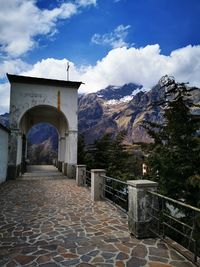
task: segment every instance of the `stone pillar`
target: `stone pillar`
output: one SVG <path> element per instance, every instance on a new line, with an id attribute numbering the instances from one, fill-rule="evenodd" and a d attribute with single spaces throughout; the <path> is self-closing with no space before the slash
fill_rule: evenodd
<path id="1" fill-rule="evenodd" d="M 66 145 L 67 151 L 67 156 L 65 156 L 67 164 L 67 174 L 68 178 L 73 179 L 77 178 L 76 177 L 76 169 L 75 169 L 77 162 L 77 130 L 69 130 L 67 133 L 67 147 Z"/>
<path id="2" fill-rule="evenodd" d="M 67 177 L 70 179 L 76 179 L 76 164 L 73 164 L 67 163 Z"/>
<path id="3" fill-rule="evenodd" d="M 23 135 L 21 131 L 19 131 L 18 134 L 17 149 L 17 158 L 16 162 L 17 170 L 17 177 L 21 175 L 22 173 L 22 158 L 23 142 Z"/>
<path id="4" fill-rule="evenodd" d="M 27 142 L 25 134 L 23 134 L 22 137 L 22 148 L 21 163 L 21 170 L 22 174 L 26 172 L 26 156 Z"/>
<path id="5" fill-rule="evenodd" d="M 157 191 L 158 183 L 152 181 L 146 180 L 129 180 L 131 181 L 127 181 L 128 185 L 129 195 L 129 202 L 128 221 L 128 225 L 130 233 L 131 233 L 138 238 L 148 238 L 153 236 L 151 232 L 149 231 L 149 227 L 152 219 L 148 211 L 149 207 L 153 205 L 157 205 L 153 200 L 152 196 L 145 191 L 151 191 L 155 192 Z M 150 210 L 149 210 L 150 213 L 152 211 Z"/>
<path id="6" fill-rule="evenodd" d="M 57 167 L 60 172 L 61 157 L 61 140 L 59 137 L 58 142 L 58 156 Z"/>
<path id="7" fill-rule="evenodd" d="M 9 138 L 9 143 L 8 160 L 8 165 L 7 176 L 7 180 L 11 180 L 16 179 L 20 171 L 20 164 L 18 167 L 17 162 L 17 157 L 18 145 L 20 132 L 19 129 L 11 129 L 11 132 Z"/>
<path id="8" fill-rule="evenodd" d="M 64 167 L 65 153 L 65 137 L 63 136 L 61 137 L 60 138 L 60 163 L 61 161 L 60 166 L 60 170 L 63 174 L 64 172 Z"/>
<path id="9" fill-rule="evenodd" d="M 97 201 L 105 199 L 104 198 L 104 193 L 103 191 L 104 187 L 104 179 L 100 176 L 102 175 L 106 175 L 106 170 L 102 169 L 95 169 L 91 170 L 91 198 L 93 201 Z"/>
<path id="10" fill-rule="evenodd" d="M 86 165 L 76 165 L 76 184 L 79 186 L 85 186 L 86 182 Z"/>
<path id="11" fill-rule="evenodd" d="M 55 167 L 58 168 L 58 159 L 56 157 L 55 162 Z"/>
<path id="12" fill-rule="evenodd" d="M 68 141 L 69 143 L 68 136 L 68 132 L 69 131 L 65 132 L 65 151 L 64 166 L 64 170 L 63 174 L 66 176 L 67 176 L 68 162 L 69 158 L 68 160 Z"/>
<path id="13" fill-rule="evenodd" d="M 64 163 L 64 171 L 63 173 L 66 177 L 67 175 L 67 169 L 68 163 Z"/>

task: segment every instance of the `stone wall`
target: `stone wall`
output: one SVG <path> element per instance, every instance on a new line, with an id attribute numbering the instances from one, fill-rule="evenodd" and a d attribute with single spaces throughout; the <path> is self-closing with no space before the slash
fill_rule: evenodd
<path id="1" fill-rule="evenodd" d="M 9 131 L 4 126 L 0 124 L 0 183 L 4 182 L 6 179 L 7 172 L 8 154 L 8 141 Z"/>

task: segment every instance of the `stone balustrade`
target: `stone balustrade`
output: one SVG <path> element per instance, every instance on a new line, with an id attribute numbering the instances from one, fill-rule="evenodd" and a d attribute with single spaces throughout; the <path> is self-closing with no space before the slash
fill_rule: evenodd
<path id="1" fill-rule="evenodd" d="M 149 204 L 152 209 L 152 205 L 156 205 L 156 203 L 151 202 L 150 196 L 146 193 L 148 189 L 148 191 L 152 191 L 156 192 L 157 190 L 158 184 L 155 182 L 147 180 L 130 180 L 127 182 L 128 186 L 128 224 L 130 233 L 135 235 L 138 238 L 147 238 L 152 237 L 152 233 L 149 230 L 149 226 L 151 222 L 151 217 L 149 214 L 148 210 Z M 106 170 L 102 169 L 92 169 L 91 172 L 91 201 L 100 201 L 104 200 L 104 179 L 102 176 L 106 175 Z M 85 186 L 86 176 L 86 165 L 77 165 L 76 170 L 76 182 L 78 186 Z"/>

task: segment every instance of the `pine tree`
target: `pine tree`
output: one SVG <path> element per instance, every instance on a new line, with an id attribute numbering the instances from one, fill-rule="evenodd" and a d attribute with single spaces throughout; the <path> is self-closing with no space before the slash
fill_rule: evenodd
<path id="1" fill-rule="evenodd" d="M 95 141 L 94 143 L 93 152 L 94 164 L 94 168 L 106 169 L 107 171 L 110 161 L 110 152 L 112 148 L 112 144 L 113 142 L 110 134 L 106 134 L 100 139 Z"/>
<path id="2" fill-rule="evenodd" d="M 83 164 L 85 161 L 85 144 L 84 135 L 80 134 L 78 137 L 78 164 Z"/>
<path id="3" fill-rule="evenodd" d="M 160 189 L 162 193 L 177 199 L 181 199 L 196 206 L 200 199 L 199 189 L 200 185 L 198 178 L 200 173 L 200 152 L 199 139 L 197 135 L 197 130 L 199 129 L 200 121 L 199 117 L 191 113 L 191 108 L 193 104 L 191 100 L 190 95 L 192 89 L 188 88 L 186 84 L 182 83 L 176 83 L 173 78 L 166 76 L 161 80 L 161 85 L 166 87 L 165 96 L 166 98 L 162 105 L 164 112 L 164 124 L 153 123 L 148 121 L 144 122 L 144 126 L 147 130 L 148 134 L 154 139 L 154 144 L 150 144 L 149 156 L 147 162 L 150 167 L 150 178 L 159 182 Z"/>
<path id="4" fill-rule="evenodd" d="M 119 133 L 113 141 L 110 149 L 109 158 L 108 175 L 125 180 L 127 179 L 127 174 L 131 174 L 129 172 L 129 168 L 127 165 L 127 163 L 129 156 L 128 152 L 126 151 L 126 147 L 123 143 L 126 133 L 123 131 Z"/>

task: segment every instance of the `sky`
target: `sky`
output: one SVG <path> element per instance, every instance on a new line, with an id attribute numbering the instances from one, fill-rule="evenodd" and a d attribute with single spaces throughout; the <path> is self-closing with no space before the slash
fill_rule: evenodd
<path id="1" fill-rule="evenodd" d="M 0 114 L 9 111 L 9 90 L 10 86 L 5 73 L 64 80 L 67 78 L 66 71 L 68 61 L 70 65 L 70 80 L 81 81 L 86 83 L 79 88 L 79 93 L 89 93 L 102 89 L 109 85 L 122 85 L 130 82 L 142 84 L 147 91 L 154 86 L 163 75 L 173 75 L 177 81 L 184 82 L 200 87 L 200 0 L 194 0 L 61 0 L 0 0 Z"/>

